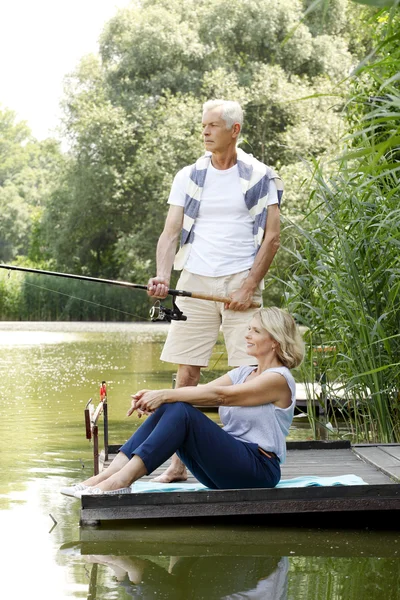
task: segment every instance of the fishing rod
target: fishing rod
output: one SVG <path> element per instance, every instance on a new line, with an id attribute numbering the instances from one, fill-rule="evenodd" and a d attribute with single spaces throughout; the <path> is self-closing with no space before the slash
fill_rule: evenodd
<path id="1" fill-rule="evenodd" d="M 227 297 L 217 296 L 181 290 L 169 289 L 167 295 L 172 296 L 173 309 L 169 309 L 161 305 L 160 300 L 156 300 L 156 302 L 150 310 L 150 318 L 154 321 L 159 320 L 163 321 L 180 320 L 187 320 L 187 318 L 178 307 L 175 302 L 175 297 L 186 297 L 224 303 L 230 303 L 231 299 Z M 81 275 L 30 268 L 4 264 L 0 264 L 1 269 L 31 273 L 92 282 L 144 290 L 148 290 L 147 286 L 130 282 L 118 280 L 112 280 Z M 252 303 L 251 307 L 256 308 L 262 306 L 258 303 Z"/>

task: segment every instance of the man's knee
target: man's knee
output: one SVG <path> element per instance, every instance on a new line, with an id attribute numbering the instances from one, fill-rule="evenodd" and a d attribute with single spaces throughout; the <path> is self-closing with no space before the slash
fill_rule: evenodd
<path id="1" fill-rule="evenodd" d="M 197 366 L 189 365 L 179 365 L 177 374 L 176 383 L 176 387 L 195 386 L 197 385 L 200 379 L 200 371 L 201 367 Z"/>

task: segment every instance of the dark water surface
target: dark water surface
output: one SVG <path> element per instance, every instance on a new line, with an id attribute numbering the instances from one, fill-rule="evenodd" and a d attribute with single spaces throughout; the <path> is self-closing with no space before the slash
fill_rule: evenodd
<path id="1" fill-rule="evenodd" d="M 127 524 L 83 530 L 79 526 L 79 501 L 60 495 L 59 487 L 88 477 L 92 472 L 92 446 L 85 438 L 83 409 L 90 396 L 97 402 L 100 380 L 107 380 L 110 418 L 110 443 L 122 443 L 140 423 L 137 419 L 125 417 L 131 393 L 143 387 L 170 387 L 174 367 L 160 362 L 159 355 L 166 330 L 164 325 L 145 324 L 0 323 L 0 536 L 1 599 L 9 599 L 137 599 L 272 600 L 400 600 L 400 531 L 344 530 L 338 521 L 329 529 L 302 527 L 283 529 L 251 523 L 231 522 Z M 223 346 L 218 345 L 211 361 L 215 371 L 227 369 Z M 304 439 L 311 433 L 299 419 L 291 430 L 290 439 Z"/>

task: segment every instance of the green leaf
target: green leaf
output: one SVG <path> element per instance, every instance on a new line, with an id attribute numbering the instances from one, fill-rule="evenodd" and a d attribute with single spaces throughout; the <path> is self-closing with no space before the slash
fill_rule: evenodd
<path id="1" fill-rule="evenodd" d="M 398 6 L 399 4 L 399 0 L 352 0 L 355 2 L 359 4 L 361 4 L 378 7 L 385 7 Z"/>

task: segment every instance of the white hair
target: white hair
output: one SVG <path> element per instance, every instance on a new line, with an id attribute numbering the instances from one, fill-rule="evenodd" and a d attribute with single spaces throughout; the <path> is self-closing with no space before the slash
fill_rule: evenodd
<path id="1" fill-rule="evenodd" d="M 209 100 L 203 104 L 203 115 L 210 110 L 221 107 L 221 118 L 225 121 L 227 129 L 231 129 L 235 123 L 239 123 L 242 129 L 243 123 L 243 110 L 239 103 L 235 101 L 230 101 L 219 99 L 214 100 Z"/>

